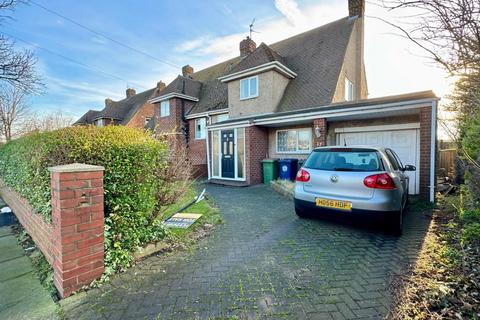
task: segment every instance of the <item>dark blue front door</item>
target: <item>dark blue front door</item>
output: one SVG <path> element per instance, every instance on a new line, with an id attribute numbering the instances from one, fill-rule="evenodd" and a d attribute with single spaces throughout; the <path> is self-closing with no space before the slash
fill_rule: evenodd
<path id="1" fill-rule="evenodd" d="M 225 130 L 221 132 L 221 150 L 222 156 L 221 160 L 222 168 L 222 177 L 227 178 L 235 178 L 234 167 L 235 164 L 234 159 L 235 159 L 234 152 L 234 130 Z"/>

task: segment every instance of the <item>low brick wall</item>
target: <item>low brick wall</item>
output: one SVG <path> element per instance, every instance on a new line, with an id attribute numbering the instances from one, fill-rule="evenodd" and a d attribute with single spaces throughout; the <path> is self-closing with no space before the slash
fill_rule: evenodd
<path id="1" fill-rule="evenodd" d="M 0 197 L 8 204 L 21 224 L 27 231 L 30 235 L 35 243 L 45 256 L 49 263 L 53 265 L 55 257 L 52 241 L 53 228 L 52 224 L 46 222 L 43 216 L 35 213 L 31 205 L 15 191 L 5 186 L 4 182 L 0 178 Z"/>
<path id="2" fill-rule="evenodd" d="M 80 164 L 72 164 L 50 168 L 51 173 L 52 211 L 52 223 L 46 222 L 43 216 L 34 213 L 32 206 L 16 192 L 0 181 L 0 195 L 11 208 L 20 222 L 54 269 L 54 283 L 59 292 L 61 297 L 66 297 L 103 274 L 104 268 L 104 230 L 103 167 Z"/>

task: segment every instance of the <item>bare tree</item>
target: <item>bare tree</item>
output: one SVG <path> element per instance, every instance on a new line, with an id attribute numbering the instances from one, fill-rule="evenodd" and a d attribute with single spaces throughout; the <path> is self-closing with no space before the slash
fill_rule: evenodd
<path id="1" fill-rule="evenodd" d="M 406 13 L 412 8 L 416 13 L 397 21 L 384 21 L 398 29 L 401 33 L 427 52 L 434 60 L 440 64 L 452 75 L 459 75 L 476 71 L 480 71 L 480 0 L 380 0 L 382 5 L 390 10 L 396 10 L 405 9 Z"/>
<path id="2" fill-rule="evenodd" d="M 37 61 L 31 50 L 15 50 L 15 43 L 4 35 L 0 35 L 0 82 L 7 83 L 13 86 L 15 86 L 26 92 L 36 92 L 42 87 L 41 80 L 36 72 L 35 67 Z M 15 0 L 0 0 L 0 24 L 6 20 L 11 19 L 11 13 L 19 3 L 24 3 L 27 1 Z"/>
<path id="3" fill-rule="evenodd" d="M 51 131 L 62 128 L 66 127 L 71 126 L 74 121 L 74 118 L 65 114 L 60 110 L 59 111 L 48 113 L 49 114 L 40 115 L 37 113 L 30 113 L 25 117 L 23 123 L 19 127 L 19 131 L 22 135 L 27 134 L 34 132 L 38 132 Z"/>
<path id="4" fill-rule="evenodd" d="M 0 131 L 6 141 L 10 141 L 16 132 L 17 125 L 23 121 L 28 115 L 29 107 L 26 101 L 26 92 L 14 86 L 4 86 L 0 92 Z"/>

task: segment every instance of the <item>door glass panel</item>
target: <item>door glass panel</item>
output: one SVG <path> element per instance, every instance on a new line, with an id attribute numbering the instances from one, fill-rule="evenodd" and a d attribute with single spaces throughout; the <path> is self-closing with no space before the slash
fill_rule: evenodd
<path id="1" fill-rule="evenodd" d="M 227 142 L 225 141 L 224 140 L 223 145 L 222 152 L 224 155 L 228 155 Z"/>
<path id="2" fill-rule="evenodd" d="M 238 128 L 237 131 L 237 172 L 238 178 L 243 178 L 244 176 L 244 128 Z"/>
<path id="3" fill-rule="evenodd" d="M 212 134 L 212 175 L 215 176 L 219 176 L 219 131 L 214 131 Z"/>
<path id="4" fill-rule="evenodd" d="M 234 154 L 233 147 L 234 147 L 233 142 L 234 141 L 229 141 L 229 153 L 230 155 Z"/>

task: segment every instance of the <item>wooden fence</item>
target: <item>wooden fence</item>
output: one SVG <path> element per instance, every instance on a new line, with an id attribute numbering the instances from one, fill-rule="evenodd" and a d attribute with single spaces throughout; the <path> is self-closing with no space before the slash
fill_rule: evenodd
<path id="1" fill-rule="evenodd" d="M 439 160 L 438 165 L 439 169 L 441 169 L 445 170 L 445 174 L 450 177 L 453 178 L 455 174 L 455 159 L 457 154 L 457 150 L 453 148 L 451 149 L 447 149 L 439 150 Z"/>

